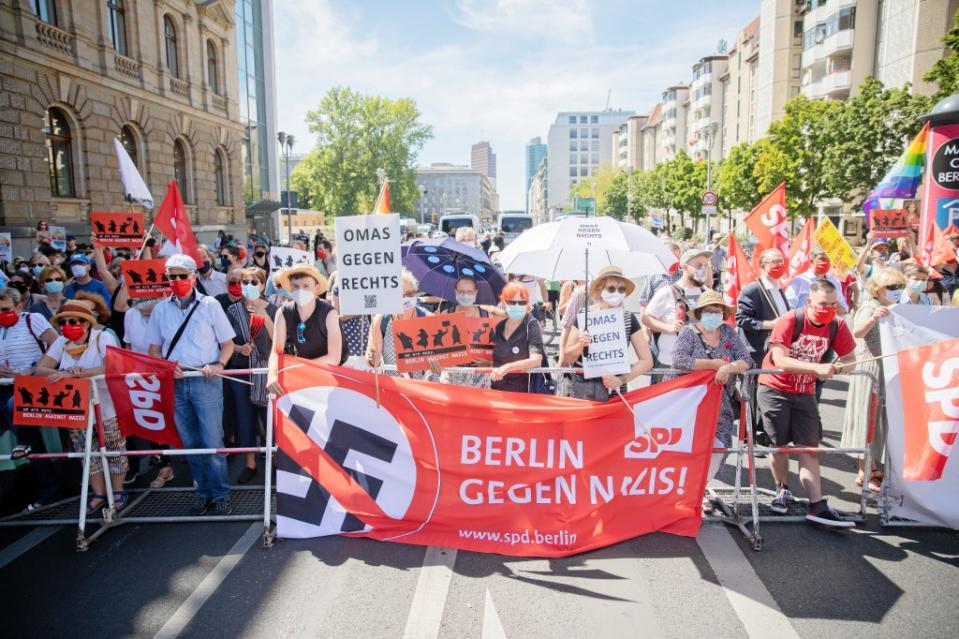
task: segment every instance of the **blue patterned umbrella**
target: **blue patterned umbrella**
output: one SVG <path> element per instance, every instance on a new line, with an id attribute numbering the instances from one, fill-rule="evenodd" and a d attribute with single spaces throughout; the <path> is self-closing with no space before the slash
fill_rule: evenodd
<path id="1" fill-rule="evenodd" d="M 442 298 L 455 304 L 455 283 L 461 277 L 469 277 L 476 282 L 478 290 L 477 304 L 494 305 L 498 303 L 499 294 L 506 283 L 504 278 L 481 249 L 475 248 L 449 238 L 438 239 L 416 240 L 402 246 L 403 265 L 420 281 L 420 290 L 425 293 Z"/>

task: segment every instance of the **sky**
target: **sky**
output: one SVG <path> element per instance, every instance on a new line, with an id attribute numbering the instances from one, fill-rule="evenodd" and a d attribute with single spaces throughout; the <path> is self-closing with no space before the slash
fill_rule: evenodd
<path id="1" fill-rule="evenodd" d="M 503 211 L 525 209 L 525 144 L 535 135 L 544 139 L 558 111 L 604 110 L 610 90 L 610 108 L 648 113 L 668 85 L 689 81 L 693 63 L 715 52 L 721 38 L 732 44 L 738 32 L 759 14 L 760 0 L 404 0 L 274 0 L 278 129 L 296 135 L 295 152 L 307 153 L 316 144 L 305 121 L 306 112 L 317 107 L 329 88 L 346 85 L 359 92 L 392 98 L 409 97 L 416 101 L 423 122 L 432 126 L 434 135 L 417 158 L 419 166 L 437 162 L 469 164 L 470 145 L 481 140 L 489 140 L 497 157 L 497 186 Z"/>

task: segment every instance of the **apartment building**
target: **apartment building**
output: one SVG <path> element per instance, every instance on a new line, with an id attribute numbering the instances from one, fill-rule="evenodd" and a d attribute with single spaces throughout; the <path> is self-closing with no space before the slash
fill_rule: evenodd
<path id="1" fill-rule="evenodd" d="M 658 136 L 661 149 L 656 151 L 655 162 L 671 160 L 679 149 L 685 149 L 687 144 L 687 106 L 689 102 L 690 86 L 679 84 L 667 88 L 663 93 L 660 110 L 659 119 L 661 129 Z"/>
<path id="2" fill-rule="evenodd" d="M 630 118 L 611 134 L 611 147 L 613 151 L 613 165 L 619 168 L 635 170 L 641 170 L 642 160 L 642 130 L 648 121 L 649 115 L 635 115 Z"/>
<path id="3" fill-rule="evenodd" d="M 689 135 L 688 152 L 695 161 L 703 160 L 718 161 L 722 156 L 722 147 L 717 142 L 721 125 L 720 119 L 722 115 L 723 85 L 721 78 L 725 75 L 728 65 L 728 56 L 723 54 L 708 56 L 700 59 L 693 67 L 693 78 L 690 88 L 690 102 L 687 118 Z"/>
<path id="4" fill-rule="evenodd" d="M 726 71 L 720 78 L 722 98 L 722 108 L 719 120 L 720 126 L 718 143 L 721 157 L 726 157 L 734 145 L 753 140 L 756 112 L 756 85 L 759 62 L 759 36 L 760 20 L 758 16 L 738 34 L 735 42 L 729 51 Z"/>

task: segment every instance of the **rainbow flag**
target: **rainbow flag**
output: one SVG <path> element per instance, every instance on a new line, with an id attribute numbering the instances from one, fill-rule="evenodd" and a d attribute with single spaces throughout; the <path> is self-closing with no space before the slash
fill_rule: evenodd
<path id="1" fill-rule="evenodd" d="M 894 165 L 890 169 L 879 184 L 869 195 L 863 204 L 868 224 L 871 210 L 879 208 L 890 208 L 880 203 L 880 199 L 910 199 L 915 197 L 919 185 L 924 162 L 926 142 L 929 129 L 928 120 L 923 127 Z"/>

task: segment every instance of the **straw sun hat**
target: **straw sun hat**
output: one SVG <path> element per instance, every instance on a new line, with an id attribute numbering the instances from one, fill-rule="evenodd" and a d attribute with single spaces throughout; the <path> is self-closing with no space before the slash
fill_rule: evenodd
<path id="1" fill-rule="evenodd" d="M 97 324 L 94 305 L 90 302 L 85 300 L 69 300 L 63 304 L 59 313 L 58 313 L 51 318 L 51 323 L 59 326 L 63 319 L 72 317 L 84 320 L 93 325 Z"/>
<path id="2" fill-rule="evenodd" d="M 276 276 L 276 280 L 286 291 L 292 291 L 290 280 L 298 276 L 305 275 L 311 277 L 317 281 L 317 295 L 321 295 L 327 291 L 328 287 L 328 280 L 319 271 L 314 265 L 302 264 L 282 271 Z"/>
<path id="3" fill-rule="evenodd" d="M 635 289 L 635 284 L 623 275 L 623 270 L 619 267 L 612 264 L 602 268 L 594 279 L 590 284 L 589 290 L 591 298 L 596 299 L 600 299 L 600 294 L 605 285 L 607 279 L 614 278 L 623 279 L 626 283 L 626 296 L 632 294 Z"/>
<path id="4" fill-rule="evenodd" d="M 724 319 L 728 319 L 735 315 L 735 308 L 725 302 L 723 295 L 713 290 L 708 290 L 699 297 L 695 306 L 691 311 L 696 320 L 699 320 L 703 309 L 712 306 L 722 306 Z"/>

